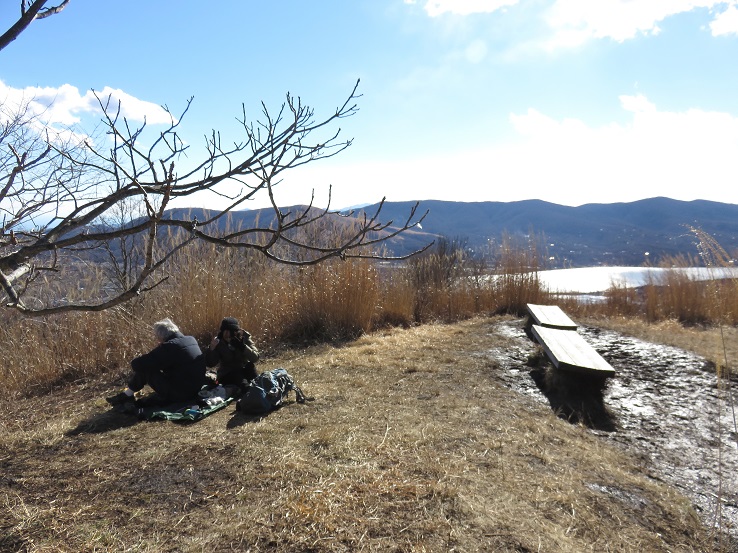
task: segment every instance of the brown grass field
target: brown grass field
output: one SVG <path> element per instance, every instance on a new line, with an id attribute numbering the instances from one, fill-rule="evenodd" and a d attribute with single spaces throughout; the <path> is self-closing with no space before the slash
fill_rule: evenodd
<path id="1" fill-rule="evenodd" d="M 121 551 L 142 552 L 298 551 L 303 552 L 385 551 L 390 552 L 698 552 L 719 550 L 686 499 L 650 474 L 643 461 L 608 444 L 585 428 L 560 420 L 545 406 L 502 386 L 493 354 L 504 356 L 509 339 L 491 332 L 496 318 L 479 317 L 460 322 L 385 329 L 342 343 L 287 350 L 260 363 L 261 370 L 285 366 L 314 401 L 290 404 L 264 418 L 245 417 L 230 407 L 196 423 L 144 422 L 111 412 L 102 398 L 123 382 L 112 373 L 82 376 L 48 394 L 5 401 L 0 412 L 0 551 L 55 552 Z M 632 324 L 630 333 L 649 332 L 651 340 L 681 340 L 671 328 Z M 691 349 L 711 349 L 715 333 L 686 329 Z"/>
<path id="2" fill-rule="evenodd" d="M 262 551 L 329 552 L 730 552 L 732 544 L 707 529 L 690 501 L 652 472 L 646 456 L 619 447 L 586 428 L 563 421 L 545 404 L 508 388 L 500 362 L 520 346 L 493 329 L 501 319 L 522 325 L 525 303 L 560 303 L 578 322 L 693 351 L 714 362 L 719 376 L 738 359 L 738 307 L 736 281 L 699 284 L 678 276 L 639 291 L 611 289 L 606 304 L 588 306 L 551 298 L 537 281 L 535 250 L 507 243 L 498 259 L 495 279 L 488 279 L 483 267 L 452 249 L 435 251 L 391 272 L 365 261 L 337 262 L 293 270 L 201 245 L 175 260 L 166 283 L 128 305 L 104 312 L 30 318 L 3 311 L 0 343 L 0 552 L 181 552 Z M 265 354 L 259 370 L 285 367 L 314 400 L 303 404 L 293 402 L 264 418 L 242 416 L 231 406 L 197 423 L 145 422 L 110 411 L 103 398 L 123 387 L 131 358 L 153 347 L 150 323 L 168 316 L 205 346 L 224 315 L 237 316 Z M 97 294 L 111 282 L 101 268 L 56 289 L 42 281 L 34 292 L 64 298 Z M 532 341 L 526 356 L 541 357 Z"/>

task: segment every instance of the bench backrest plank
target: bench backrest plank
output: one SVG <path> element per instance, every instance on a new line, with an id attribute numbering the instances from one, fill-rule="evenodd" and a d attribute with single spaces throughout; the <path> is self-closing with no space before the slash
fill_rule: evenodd
<path id="1" fill-rule="evenodd" d="M 578 325 L 572 321 L 560 307 L 555 305 L 547 305 L 527 304 L 527 310 L 531 320 L 531 324 L 535 324 L 540 326 L 565 330 L 576 330 Z"/>
<path id="2" fill-rule="evenodd" d="M 559 369 L 592 374 L 599 374 L 603 376 L 611 376 L 615 375 L 615 370 L 591 345 L 586 342 L 582 336 L 575 331 L 549 328 L 538 325 L 532 325 L 531 331 L 554 365 Z"/>

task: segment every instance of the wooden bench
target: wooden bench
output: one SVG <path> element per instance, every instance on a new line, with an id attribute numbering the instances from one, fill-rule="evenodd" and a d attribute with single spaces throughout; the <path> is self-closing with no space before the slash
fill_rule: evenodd
<path id="1" fill-rule="evenodd" d="M 566 330 L 576 330 L 578 325 L 571 320 L 557 305 L 545 305 L 527 304 L 527 309 L 529 316 L 526 328 L 528 329 L 533 325 L 537 325 L 542 327 Z"/>
<path id="2" fill-rule="evenodd" d="M 553 364 L 558 369 L 607 378 L 615 375 L 615 369 L 603 358 L 596 351 L 576 330 L 564 330 L 536 325 L 532 325 L 531 332 L 535 338 L 542 347 Z"/>

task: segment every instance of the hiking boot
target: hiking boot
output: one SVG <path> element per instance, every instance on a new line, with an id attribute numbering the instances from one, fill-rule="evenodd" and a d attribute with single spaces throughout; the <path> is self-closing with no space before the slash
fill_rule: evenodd
<path id="1" fill-rule="evenodd" d="M 128 415 L 139 415 L 141 410 L 137 405 L 133 398 L 130 398 L 129 401 L 124 402 L 114 407 L 114 410 L 117 412 Z"/>
<path id="2" fill-rule="evenodd" d="M 135 401 L 135 398 L 126 394 L 126 393 L 122 391 L 117 394 L 113 396 L 107 397 L 106 400 L 111 406 L 116 406 L 121 405 L 125 403 Z"/>
<path id="3" fill-rule="evenodd" d="M 136 401 L 137 406 L 144 408 L 151 408 L 162 407 L 172 402 L 163 397 L 155 392 L 149 394 L 142 397 Z"/>

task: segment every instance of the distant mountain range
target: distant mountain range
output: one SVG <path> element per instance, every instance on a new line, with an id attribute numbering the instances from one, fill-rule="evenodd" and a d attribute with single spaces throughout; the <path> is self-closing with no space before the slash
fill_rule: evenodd
<path id="1" fill-rule="evenodd" d="M 395 254 L 408 253 L 441 236 L 464 241 L 470 249 L 480 253 L 492 251 L 505 234 L 522 245 L 533 239 L 540 252 L 549 258 L 549 268 L 607 265 L 639 266 L 648 261 L 655 264 L 664 257 L 682 255 L 697 256 L 696 240 L 689 227 L 697 227 L 709 234 L 729 253 L 738 248 L 738 205 L 699 200 L 686 202 L 660 197 L 627 203 L 601 204 L 588 204 L 576 207 L 564 206 L 538 200 L 511 202 L 456 202 L 429 200 L 421 202 L 418 214 L 429 211 L 420 228 L 413 229 L 390 241 L 388 245 Z M 383 207 L 380 219 L 402 225 L 415 202 L 386 202 Z M 262 225 L 271 219 L 271 209 L 232 212 L 230 219 L 233 226 L 252 225 L 258 220 Z M 185 212 L 203 222 L 208 214 L 204 209 L 169 210 L 173 216 L 181 216 Z M 355 210 L 355 215 L 374 212 L 379 205 L 375 204 Z"/>

